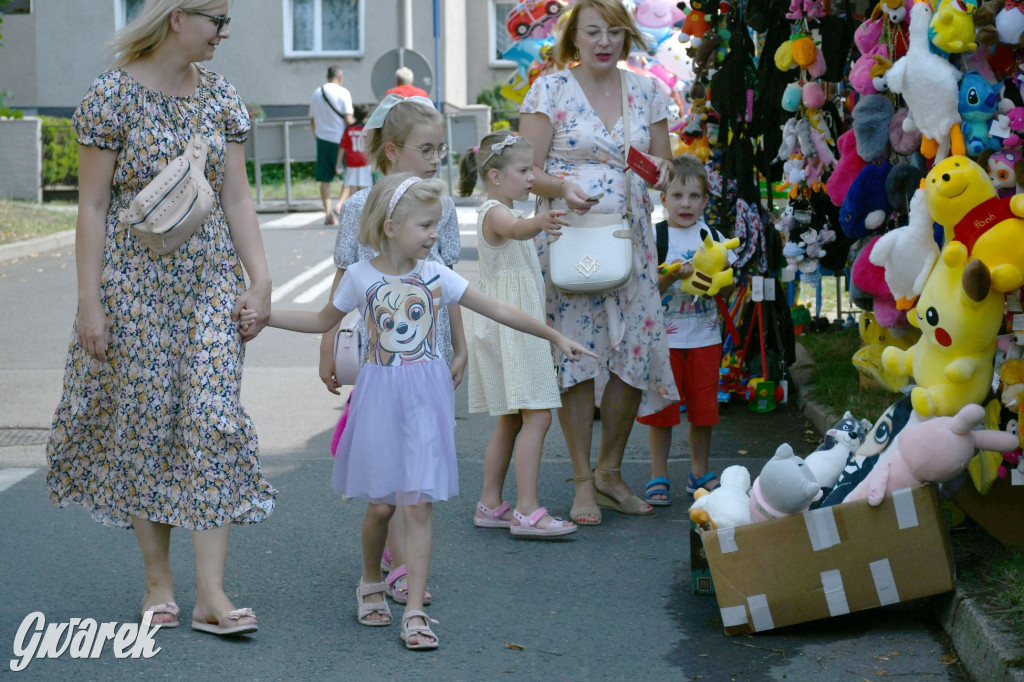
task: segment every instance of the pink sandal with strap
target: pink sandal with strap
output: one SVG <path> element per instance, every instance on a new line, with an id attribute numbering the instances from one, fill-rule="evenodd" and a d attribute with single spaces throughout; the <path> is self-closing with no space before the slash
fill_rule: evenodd
<path id="1" fill-rule="evenodd" d="M 473 523 L 476 527 L 485 528 L 510 528 L 512 525 L 512 520 L 503 518 L 504 514 L 511 508 L 509 502 L 503 502 L 495 508 L 490 508 L 479 501 L 476 506 L 477 510 L 485 516 L 474 515 Z"/>
<path id="2" fill-rule="evenodd" d="M 549 515 L 546 508 L 541 507 L 527 517 L 517 510 L 513 511 L 514 522 L 510 528 L 511 535 L 538 538 L 547 538 L 568 535 L 577 531 L 577 526 L 571 522 L 565 521 L 555 516 L 545 529 L 536 526 L 544 517 Z"/>
<path id="3" fill-rule="evenodd" d="M 408 592 L 407 569 L 404 564 L 393 569 L 389 574 L 385 580 L 385 586 L 387 595 L 394 601 L 399 604 L 405 605 L 408 600 Z M 423 602 L 424 606 L 430 605 L 432 601 L 432 596 L 429 591 L 425 591 Z"/>

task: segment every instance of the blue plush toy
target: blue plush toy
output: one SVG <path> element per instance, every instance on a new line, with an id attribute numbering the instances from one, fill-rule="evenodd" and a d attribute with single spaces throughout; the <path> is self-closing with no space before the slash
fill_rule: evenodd
<path id="1" fill-rule="evenodd" d="M 879 165 L 868 163 L 857 175 L 841 205 L 839 221 L 843 232 L 851 238 L 858 239 L 883 227 L 892 209 L 888 201 L 885 185 L 886 179 L 892 167 L 889 162 Z"/>
<path id="2" fill-rule="evenodd" d="M 1002 148 L 1001 140 L 989 135 L 990 123 L 996 114 L 1001 95 L 1002 83 L 990 84 L 978 71 L 968 71 L 961 80 L 959 86 L 958 109 L 963 120 L 961 124 L 967 155 L 976 159 L 985 149 L 997 150 Z"/>

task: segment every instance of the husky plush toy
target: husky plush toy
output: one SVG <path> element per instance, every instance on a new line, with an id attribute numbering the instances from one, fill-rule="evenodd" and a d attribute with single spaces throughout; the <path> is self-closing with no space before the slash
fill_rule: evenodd
<path id="1" fill-rule="evenodd" d="M 811 470 L 822 489 L 830 489 L 834 487 L 847 464 L 850 456 L 859 449 L 872 425 L 868 420 L 858 420 L 847 410 L 842 418 L 832 428 L 827 431 L 825 440 L 821 447 L 804 458 L 805 463 Z"/>

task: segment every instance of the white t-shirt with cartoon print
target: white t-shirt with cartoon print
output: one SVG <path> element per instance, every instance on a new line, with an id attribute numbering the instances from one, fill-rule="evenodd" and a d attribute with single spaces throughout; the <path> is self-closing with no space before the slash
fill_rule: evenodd
<path id="1" fill-rule="evenodd" d="M 667 336 L 670 348 L 695 348 L 716 345 L 722 342 L 720 313 L 712 296 L 696 296 L 681 290 L 680 282 L 676 281 L 661 294 Z M 678 260 L 685 262 L 692 260 L 702 241 L 700 234 L 702 228 L 711 231 L 703 221 L 698 220 L 694 225 L 684 228 L 668 225 L 668 245 L 666 263 Z M 729 263 L 733 263 L 737 258 L 732 251 L 728 251 Z M 724 241 L 724 237 L 720 232 L 715 231 L 718 240 Z"/>
<path id="2" fill-rule="evenodd" d="M 386 366 L 399 366 L 428 361 L 442 356 L 436 342 L 436 324 L 438 312 L 442 307 L 459 302 L 468 286 L 468 281 L 450 269 L 434 261 L 419 261 L 411 272 L 399 276 L 385 275 L 372 266 L 370 261 L 359 261 L 348 268 L 333 298 L 334 306 L 345 313 L 358 308 L 366 323 L 368 352 L 365 362 Z"/>

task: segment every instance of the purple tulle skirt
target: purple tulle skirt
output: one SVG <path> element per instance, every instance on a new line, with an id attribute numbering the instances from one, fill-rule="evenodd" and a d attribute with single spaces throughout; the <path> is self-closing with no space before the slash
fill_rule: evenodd
<path id="1" fill-rule="evenodd" d="M 458 475 L 454 441 L 454 392 L 449 367 L 442 358 L 397 368 L 364 363 L 352 393 L 347 422 L 339 443 L 332 476 L 333 488 L 348 497 L 395 505 L 406 505 L 445 500 L 458 494 Z"/>

